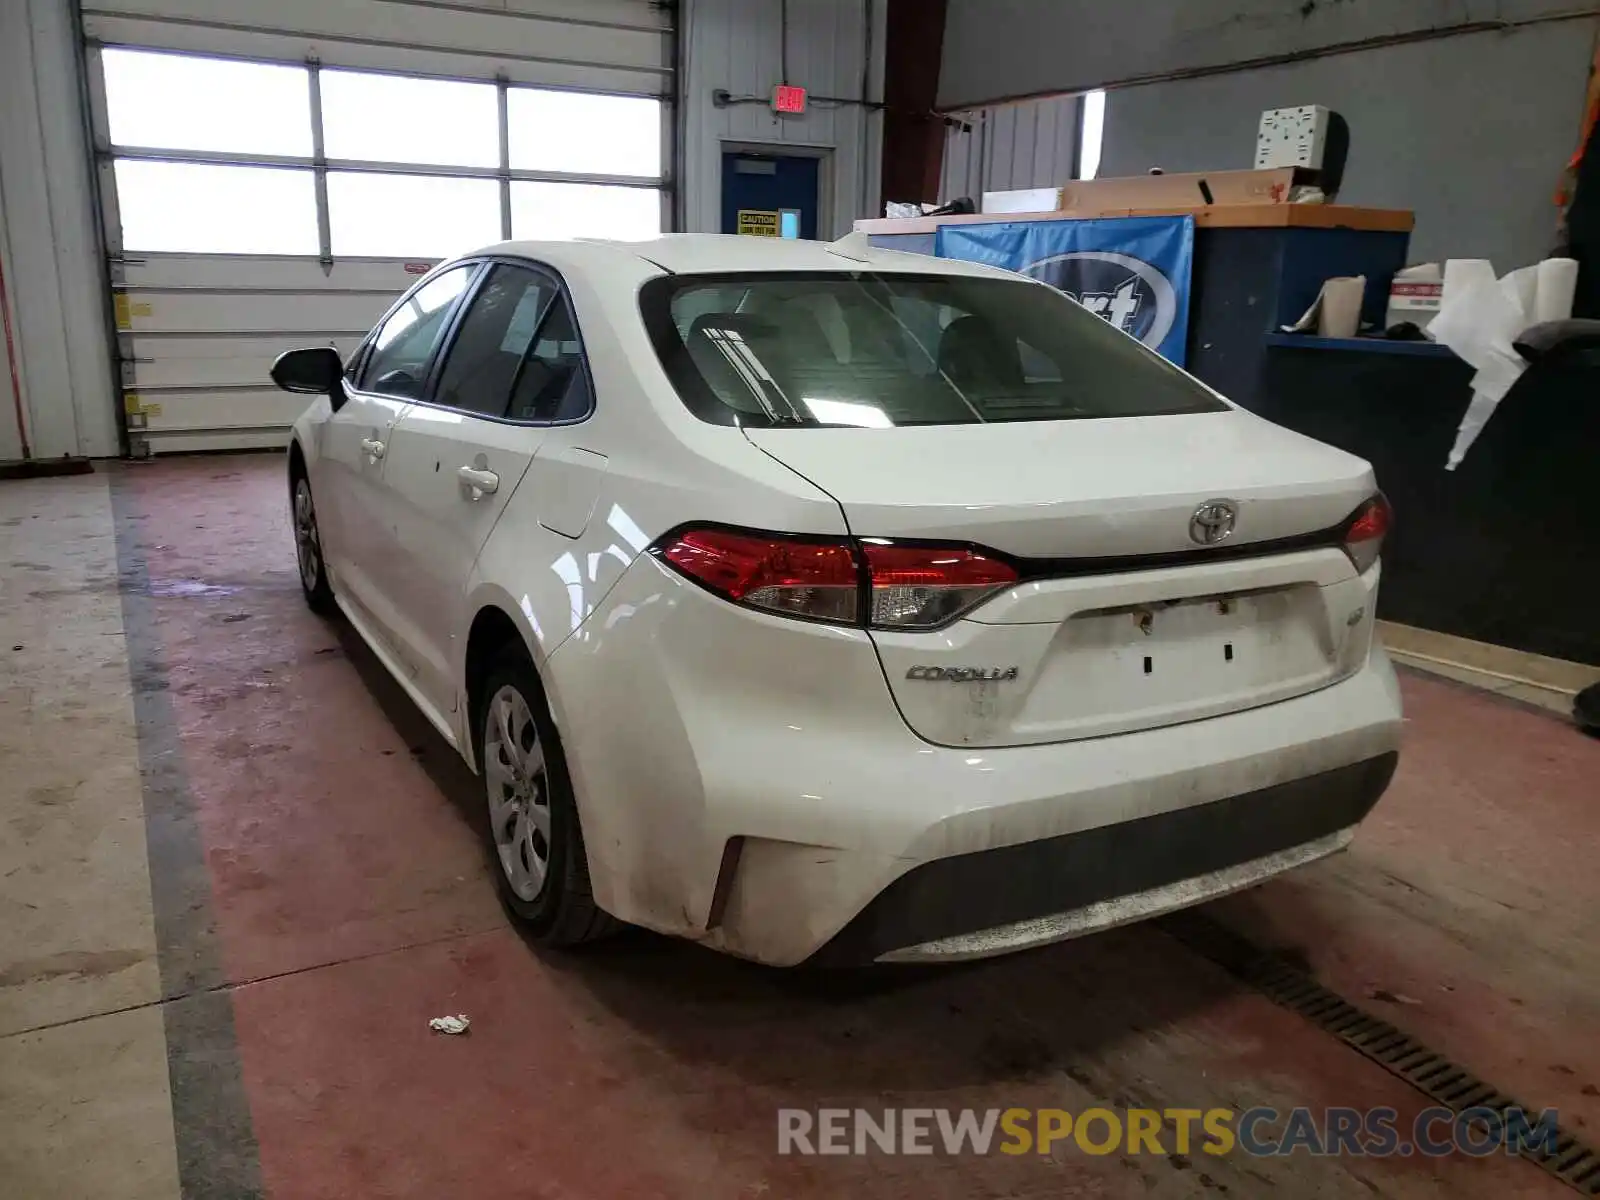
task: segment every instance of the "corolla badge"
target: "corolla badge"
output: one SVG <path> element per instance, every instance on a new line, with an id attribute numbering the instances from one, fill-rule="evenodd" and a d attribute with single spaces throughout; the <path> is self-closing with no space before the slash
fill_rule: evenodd
<path id="1" fill-rule="evenodd" d="M 1130 255 L 1107 251 L 1077 251 L 1040 260 L 1024 268 L 1025 272 L 1063 291 L 1084 306 L 1152 349 L 1157 349 L 1171 331 L 1178 317 L 1178 297 L 1172 281 L 1153 265 Z"/>
<path id="2" fill-rule="evenodd" d="M 1019 678 L 1019 668 L 1015 666 L 1003 667 L 958 667 L 912 666 L 905 676 L 909 680 L 942 681 L 960 683 L 1013 681 Z"/>
<path id="3" fill-rule="evenodd" d="M 1232 501 L 1224 499 L 1213 499 L 1205 502 L 1196 509 L 1189 524 L 1189 535 L 1194 542 L 1203 545 L 1214 545 L 1226 540 L 1234 533 L 1238 514 L 1237 505 Z"/>

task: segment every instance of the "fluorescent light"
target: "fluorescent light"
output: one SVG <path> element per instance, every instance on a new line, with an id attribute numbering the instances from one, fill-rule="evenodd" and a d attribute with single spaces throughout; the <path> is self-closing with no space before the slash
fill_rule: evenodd
<path id="1" fill-rule="evenodd" d="M 1102 90 L 1088 92 L 1083 98 L 1081 129 L 1080 178 L 1091 181 L 1097 177 L 1102 154 L 1106 101 L 1106 93 Z"/>

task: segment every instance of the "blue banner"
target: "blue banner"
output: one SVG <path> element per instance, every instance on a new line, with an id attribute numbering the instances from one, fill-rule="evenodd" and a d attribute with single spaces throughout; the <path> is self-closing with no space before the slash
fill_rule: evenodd
<path id="1" fill-rule="evenodd" d="M 1194 239 L 1194 217 L 1140 217 L 942 225 L 937 230 L 936 252 L 939 256 L 981 262 L 1026 273 L 1053 285 L 1176 364 L 1184 364 Z"/>

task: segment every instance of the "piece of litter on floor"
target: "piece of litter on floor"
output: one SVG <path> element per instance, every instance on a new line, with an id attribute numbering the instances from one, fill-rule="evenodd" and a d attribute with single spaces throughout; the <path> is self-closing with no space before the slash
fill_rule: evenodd
<path id="1" fill-rule="evenodd" d="M 1385 989 L 1370 989 L 1367 994 L 1368 998 L 1382 1002 L 1405 1005 L 1421 1005 L 1421 1001 L 1411 997 Z"/>
<path id="2" fill-rule="evenodd" d="M 431 1018 L 428 1023 L 431 1030 L 453 1035 L 466 1034 L 470 1026 L 470 1019 L 464 1014 L 458 1014 Z"/>

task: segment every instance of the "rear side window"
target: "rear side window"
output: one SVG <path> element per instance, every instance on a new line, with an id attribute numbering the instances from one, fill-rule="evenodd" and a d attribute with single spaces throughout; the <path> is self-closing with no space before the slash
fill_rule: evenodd
<path id="1" fill-rule="evenodd" d="M 940 275 L 821 272 L 661 277 L 641 291 L 642 314 L 662 364 L 684 402 L 703 419 L 722 424 L 877 427 L 1098 418 L 1224 411 L 1227 407 L 1188 375 L 1050 287 L 1025 281 Z"/>
<path id="2" fill-rule="evenodd" d="M 497 263 L 474 296 L 449 349 L 434 392 L 434 402 L 461 411 L 498 418 L 506 415 L 514 383 L 540 322 L 557 291 L 554 280 L 538 271 Z"/>
<path id="3" fill-rule="evenodd" d="M 429 361 L 448 323 L 448 319 L 476 268 L 476 264 L 463 264 L 446 271 L 418 287 L 384 320 L 375 333 L 364 371 L 362 385 L 364 390 L 414 399 L 418 397 L 426 378 Z"/>
<path id="4" fill-rule="evenodd" d="M 560 422 L 580 419 L 589 413 L 590 393 L 582 346 L 569 301 L 559 294 L 554 299 L 538 331 L 516 383 L 512 398 L 510 415 L 514 420 L 536 422 Z"/>

